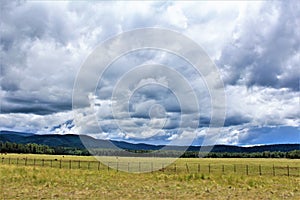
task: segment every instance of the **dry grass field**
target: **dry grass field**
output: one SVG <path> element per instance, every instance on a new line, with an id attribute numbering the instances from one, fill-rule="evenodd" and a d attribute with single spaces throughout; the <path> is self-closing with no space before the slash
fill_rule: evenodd
<path id="1" fill-rule="evenodd" d="M 130 173 L 109 169 L 103 165 L 99 170 L 90 163 L 97 163 L 94 157 L 38 155 L 23 154 L 11 154 L 2 156 L 3 163 L 0 163 L 0 198 L 3 199 L 273 199 L 300 199 L 300 179 L 299 172 L 300 160 L 276 159 L 179 159 L 172 165 L 167 167 L 163 170 L 150 173 Z M 116 160 L 121 163 L 132 163 L 137 162 L 137 158 L 122 158 L 106 157 L 112 164 Z M 70 170 L 68 164 L 70 159 L 73 162 L 81 160 L 81 168 L 78 168 L 73 165 Z M 45 165 L 41 166 L 40 160 L 54 160 L 52 167 Z M 290 177 L 285 172 L 285 166 L 290 166 Z M 157 160 L 148 160 L 149 162 L 162 163 L 163 158 Z M 278 166 L 275 176 L 272 172 L 273 165 Z M 249 173 L 247 176 L 244 170 L 246 165 L 249 165 Z M 29 160 L 25 167 L 23 161 L 24 155 Z M 262 175 L 259 174 L 257 166 L 261 166 L 262 171 Z M 61 166 L 53 164 L 58 164 L 59 160 L 63 160 Z M 210 164 L 212 170 L 209 172 L 207 168 Z M 20 161 L 17 165 L 16 161 L 17 157 Z M 174 171 L 175 163 L 177 167 L 176 172 Z M 36 158 L 34 167 L 32 161 Z M 86 164 L 90 162 L 89 170 Z M 200 170 L 198 173 L 198 164 L 200 164 Z M 282 165 L 282 172 L 278 171 Z M 233 172 L 233 166 L 237 167 Z M 188 165 L 188 172 L 185 166 Z M 7 162 L 10 157 L 10 163 Z M 144 164 L 147 160 L 143 160 Z"/>

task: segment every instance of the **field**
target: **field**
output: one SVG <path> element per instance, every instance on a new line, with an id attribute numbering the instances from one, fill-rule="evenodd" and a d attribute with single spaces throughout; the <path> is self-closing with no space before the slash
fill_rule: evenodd
<path id="1" fill-rule="evenodd" d="M 160 166 L 167 162 L 165 158 L 156 159 L 152 158 L 129 158 L 103 157 L 104 162 L 109 163 L 115 170 L 101 164 L 93 157 L 63 156 L 9 154 L 1 155 L 2 161 L 0 165 L 0 199 L 7 199 L 300 199 L 300 178 L 299 174 L 300 160 L 276 159 L 179 159 L 173 164 L 159 171 L 147 173 L 130 173 L 119 171 L 127 169 L 137 172 L 147 170 L 151 165 Z"/>

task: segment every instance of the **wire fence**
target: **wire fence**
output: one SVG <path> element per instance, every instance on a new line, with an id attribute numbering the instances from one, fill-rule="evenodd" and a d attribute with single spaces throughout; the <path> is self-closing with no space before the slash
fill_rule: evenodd
<path id="1" fill-rule="evenodd" d="M 35 166 L 55 168 L 62 169 L 75 169 L 96 170 L 101 171 L 105 170 L 109 171 L 112 170 L 116 171 L 137 172 L 152 172 L 156 169 L 160 169 L 158 170 L 165 173 L 191 173 L 214 174 L 229 174 L 252 175 L 257 175 L 264 176 L 262 175 L 281 176 L 293 176 L 300 177 L 300 166 L 280 165 L 275 165 L 247 164 L 220 164 L 212 163 L 214 164 L 206 163 L 193 163 L 185 162 L 175 163 L 168 165 L 162 162 L 106 162 L 105 164 L 99 161 L 72 160 L 54 159 L 45 159 L 23 158 L 19 158 L 1 157 L 1 163 L 4 164 L 22 166 Z"/>

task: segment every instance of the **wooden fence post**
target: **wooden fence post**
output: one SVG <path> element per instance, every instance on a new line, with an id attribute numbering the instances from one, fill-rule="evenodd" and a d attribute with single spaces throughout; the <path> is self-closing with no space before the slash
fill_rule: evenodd
<path id="1" fill-rule="evenodd" d="M 261 166 L 260 164 L 259 166 L 259 175 L 261 176 L 262 175 Z"/>
<path id="2" fill-rule="evenodd" d="M 189 172 L 189 168 L 187 163 L 186 162 L 186 168 L 188 174 Z"/>
<path id="3" fill-rule="evenodd" d="M 62 160 L 60 160 L 60 169 L 62 166 Z"/>
<path id="4" fill-rule="evenodd" d="M 200 173 L 200 164 L 198 162 L 198 173 Z"/>
<path id="5" fill-rule="evenodd" d="M 211 171 L 211 167 L 209 163 L 208 167 L 209 173 L 209 175 Z"/>
<path id="6" fill-rule="evenodd" d="M 153 174 L 153 162 L 151 162 L 151 171 Z"/>
<path id="7" fill-rule="evenodd" d="M 36 161 L 35 157 L 34 159 L 33 163 L 34 162 L 33 164 L 35 167 Z"/>
<path id="8" fill-rule="evenodd" d="M 234 173 L 236 173 L 236 164 L 234 164 Z"/>
<path id="9" fill-rule="evenodd" d="M 223 164 L 222 166 L 222 173 L 224 174 L 225 169 Z"/>
<path id="10" fill-rule="evenodd" d="M 141 172 L 141 163 L 139 161 L 139 172 Z"/>
<path id="11" fill-rule="evenodd" d="M 71 160 L 69 160 L 69 169 L 71 169 Z"/>
<path id="12" fill-rule="evenodd" d="M 80 160 L 78 160 L 78 168 L 79 170 L 81 166 L 80 165 Z"/>
<path id="13" fill-rule="evenodd" d="M 290 176 L 290 172 L 289 165 L 287 165 L 287 176 Z"/>
<path id="14" fill-rule="evenodd" d="M 273 163 L 273 176 L 275 176 L 275 167 Z"/>

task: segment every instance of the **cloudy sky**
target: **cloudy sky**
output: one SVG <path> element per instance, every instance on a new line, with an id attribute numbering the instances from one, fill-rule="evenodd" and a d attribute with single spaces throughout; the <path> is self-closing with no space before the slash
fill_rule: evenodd
<path id="1" fill-rule="evenodd" d="M 220 135 L 213 137 L 212 143 L 246 145 L 280 143 L 300 143 L 299 127 L 300 121 L 300 94 L 299 89 L 300 63 L 300 4 L 295 1 L 239 2 L 150 2 L 77 2 L 1 1 L 0 23 L 1 37 L 0 50 L 1 58 L 0 89 L 1 101 L 0 130 L 26 131 L 40 134 L 51 133 L 65 134 L 69 133 L 88 134 L 98 138 L 157 144 L 167 144 L 176 139 L 185 138 L 194 138 L 193 144 L 201 145 L 205 139 L 211 119 L 212 108 L 209 90 L 205 86 L 205 77 L 201 77 L 186 60 L 167 52 L 159 50 L 144 49 L 127 54 L 114 61 L 99 80 L 95 91 L 84 96 L 89 102 L 78 107 L 72 107 L 73 89 L 76 78 L 89 55 L 103 42 L 122 32 L 148 27 L 154 27 L 172 30 L 182 34 L 199 44 L 215 64 L 224 84 L 226 116 Z M 173 89 L 182 86 L 179 79 L 174 78 L 176 73 L 180 73 L 195 92 L 199 109 L 196 129 L 184 124 L 191 119 L 184 114 L 181 105 L 194 104 L 188 97 L 181 101 Z M 113 91 L 124 86 L 117 83 L 121 80 L 127 80 L 130 95 L 127 104 L 115 105 L 112 97 Z M 175 70 L 171 73 L 164 74 L 164 70 L 157 71 L 154 67 L 146 68 L 152 64 L 161 64 Z M 132 79 L 138 77 L 128 75 L 133 70 L 138 70 L 134 73 L 141 75 L 141 79 L 133 84 Z M 111 108 L 115 106 L 118 111 L 116 116 Z M 88 82 L 90 78 L 88 73 L 83 81 Z M 127 115 L 123 115 L 123 110 L 127 110 Z M 152 76 L 156 72 L 159 76 Z"/>

